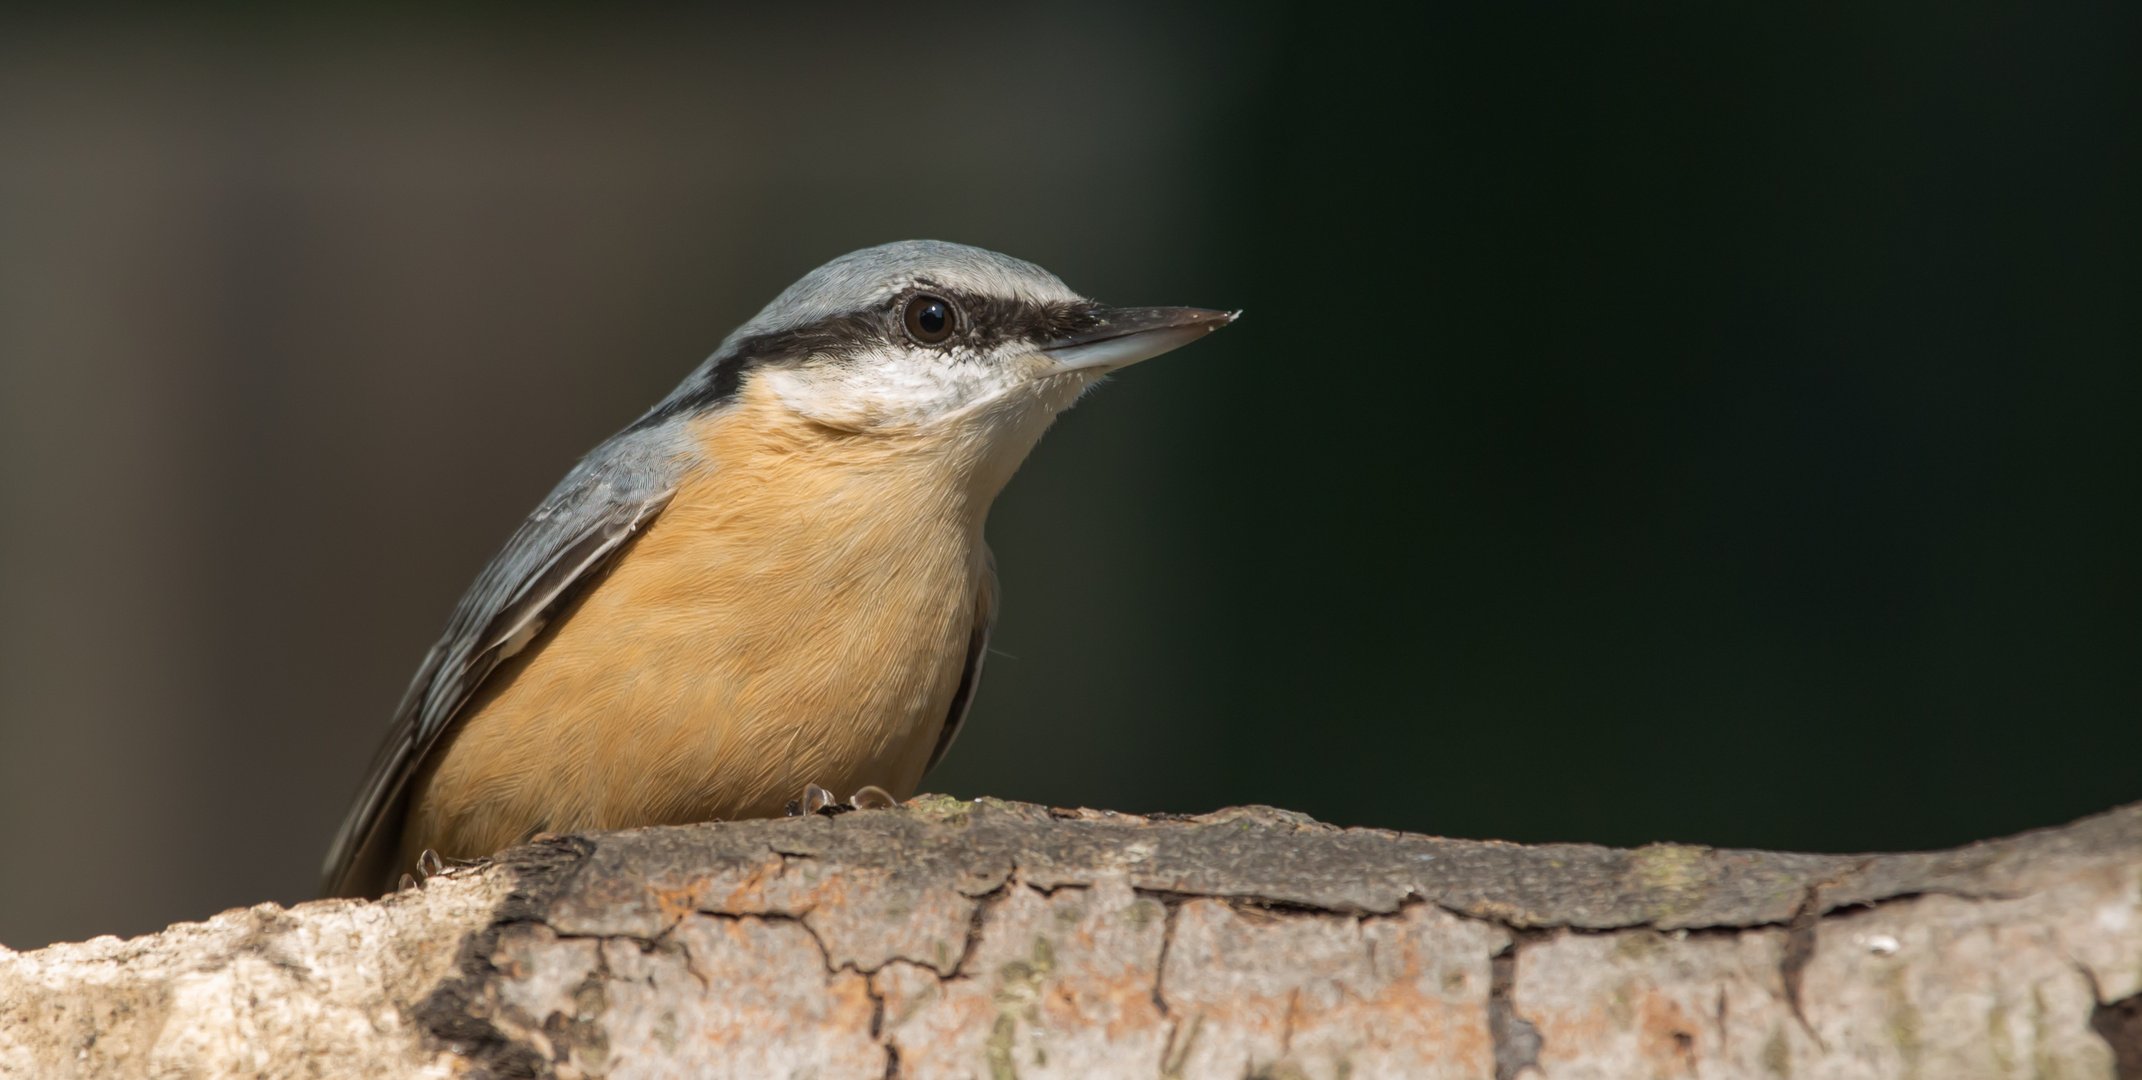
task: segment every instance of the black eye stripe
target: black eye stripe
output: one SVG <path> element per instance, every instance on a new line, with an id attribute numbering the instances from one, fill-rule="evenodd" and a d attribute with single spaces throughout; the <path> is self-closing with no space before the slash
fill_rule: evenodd
<path id="1" fill-rule="evenodd" d="M 804 325 L 743 338 L 716 356 L 695 385 L 683 389 L 628 427 L 628 432 L 650 427 L 674 416 L 713 407 L 736 397 L 746 372 L 767 365 L 799 362 L 812 358 L 836 360 L 891 343 L 905 343 L 909 338 L 903 327 L 905 307 L 915 294 L 900 297 L 891 307 L 824 317 Z M 932 287 L 929 294 L 952 302 L 955 332 L 963 346 L 986 352 L 1013 340 L 1039 344 L 1097 326 L 1096 306 L 1091 301 L 1027 302 Z"/>
<path id="2" fill-rule="evenodd" d="M 1096 305 L 1089 301 L 1034 302 L 970 293 L 952 289 L 934 289 L 900 301 L 903 306 L 922 296 L 941 297 L 952 302 L 960 324 L 955 330 L 965 342 L 986 351 L 1015 340 L 1038 344 L 1091 328 L 1097 324 Z M 894 307 L 896 318 L 903 308 Z"/>

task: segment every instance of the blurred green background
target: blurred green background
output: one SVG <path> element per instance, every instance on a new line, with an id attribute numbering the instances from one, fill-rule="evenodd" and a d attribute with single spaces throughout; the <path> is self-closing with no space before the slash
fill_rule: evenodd
<path id="1" fill-rule="evenodd" d="M 309 895 L 319 858 L 403 685 L 465 584 L 574 457 L 637 415 L 779 288 L 832 255 L 904 236 L 964 240 L 1032 259 L 1107 301 L 1246 308 L 1239 326 L 1104 386 L 1046 439 L 992 517 L 1005 609 L 975 716 L 928 789 L 1143 811 L 1277 803 L 1333 821 L 1478 837 L 1842 849 L 1931 847 L 2048 825 L 2142 796 L 2142 7 L 2109 4 L 1531 5 L 844 8 L 476 9 L 470 14 L 9 16 L 0 35 L 0 941 L 17 949 Z"/>

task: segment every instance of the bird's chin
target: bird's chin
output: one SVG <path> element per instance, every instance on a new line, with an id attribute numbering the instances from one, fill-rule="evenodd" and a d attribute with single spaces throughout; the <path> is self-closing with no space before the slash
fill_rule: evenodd
<path id="1" fill-rule="evenodd" d="M 929 420 L 929 426 L 966 427 L 981 430 L 1007 426 L 1024 427 L 1039 417 L 1045 425 L 1047 418 L 1070 407 L 1091 387 L 1102 380 L 1106 372 L 1095 370 L 1080 370 L 1065 372 L 1038 370 L 1025 379 L 977 396 L 955 409 L 945 411 Z"/>
<path id="2" fill-rule="evenodd" d="M 1087 366 L 1067 368 L 1054 366 L 1037 371 L 1026 385 L 1027 393 L 1046 398 L 1052 398 L 1068 393 L 1072 400 L 1117 370 L 1120 366 Z"/>

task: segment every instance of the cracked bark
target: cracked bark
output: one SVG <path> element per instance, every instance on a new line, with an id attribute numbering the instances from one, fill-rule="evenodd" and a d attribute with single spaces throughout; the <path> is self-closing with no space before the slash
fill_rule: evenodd
<path id="1" fill-rule="evenodd" d="M 338 901 L 240 910 L 149 936 L 0 954 L 0 1076 L 436 1076 L 1199 1077 L 1250 1078 L 1705 1076 L 2142 1077 L 2142 805 L 2025 836 L 1936 853 L 1836 857 L 1660 845 L 1634 850 L 1461 841 L 1327 826 L 1269 807 L 1163 819 L 927 797 L 896 810 L 551 838 L 372 903 Z"/>

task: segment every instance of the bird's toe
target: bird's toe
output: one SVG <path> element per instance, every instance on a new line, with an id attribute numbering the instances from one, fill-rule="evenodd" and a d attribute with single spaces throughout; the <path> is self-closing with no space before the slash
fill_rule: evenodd
<path id="1" fill-rule="evenodd" d="M 849 807 L 858 810 L 891 808 L 898 802 L 885 790 L 875 785 L 866 785 L 852 794 L 848 801 Z"/>

